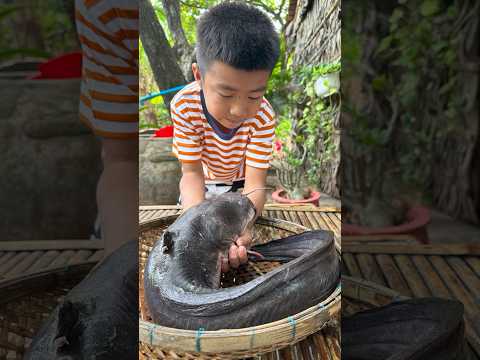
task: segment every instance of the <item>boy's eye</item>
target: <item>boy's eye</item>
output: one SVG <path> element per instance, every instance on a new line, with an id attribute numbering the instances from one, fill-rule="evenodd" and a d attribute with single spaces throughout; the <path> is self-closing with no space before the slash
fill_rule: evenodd
<path id="1" fill-rule="evenodd" d="M 257 97 L 249 97 L 249 99 L 253 100 L 257 100 L 261 98 L 261 96 Z"/>
<path id="2" fill-rule="evenodd" d="M 226 95 L 219 93 L 219 95 L 225 98 L 231 98 L 234 96 L 230 95 Z"/>

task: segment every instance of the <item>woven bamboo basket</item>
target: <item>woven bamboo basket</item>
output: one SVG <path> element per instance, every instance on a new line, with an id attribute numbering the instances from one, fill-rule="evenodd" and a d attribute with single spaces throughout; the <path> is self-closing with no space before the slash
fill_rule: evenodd
<path id="1" fill-rule="evenodd" d="M 235 359 L 255 356 L 267 353 L 295 344 L 310 335 L 320 330 L 339 315 L 341 301 L 340 296 L 341 291 L 340 284 L 332 294 L 323 302 L 282 320 L 253 327 L 202 332 L 169 328 L 152 323 L 143 296 L 143 274 L 145 263 L 154 244 L 168 226 L 175 221 L 177 215 L 150 220 L 140 224 L 139 292 L 140 316 L 139 325 L 140 359 L 193 359 L 210 360 Z M 303 232 L 309 229 L 302 226 L 282 220 L 260 217 L 255 225 L 254 244 L 263 243 L 276 239 Z M 245 267 L 235 272 L 230 272 L 222 278 L 222 286 L 226 287 L 244 283 L 271 270 L 281 264 L 273 262 L 265 262 L 255 263 L 249 262 Z"/>
<path id="2" fill-rule="evenodd" d="M 394 301 L 409 299 L 408 298 L 389 288 L 365 280 L 344 275 L 342 275 L 342 315 L 349 316 L 361 311 L 387 305 Z"/>
<path id="3" fill-rule="evenodd" d="M 0 359 L 21 360 L 35 333 L 65 295 L 88 274 L 96 262 L 86 262 L 65 267 L 45 270 L 37 273 L 23 276 L 0 283 Z"/>
<path id="4" fill-rule="evenodd" d="M 401 295 L 400 293 L 391 289 L 363 279 L 342 275 L 342 303 L 341 312 L 342 316 L 351 316 L 358 312 L 384 306 L 396 301 L 400 301 L 409 299 L 409 297 Z M 467 333 L 465 340 L 465 359 L 480 359 L 468 345 L 470 341 L 468 334 Z"/>

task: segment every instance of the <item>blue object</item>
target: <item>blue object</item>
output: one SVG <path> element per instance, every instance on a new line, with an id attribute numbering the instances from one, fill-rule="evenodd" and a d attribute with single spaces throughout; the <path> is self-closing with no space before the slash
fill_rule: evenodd
<path id="1" fill-rule="evenodd" d="M 150 345 L 153 346 L 153 334 L 155 330 L 156 326 L 157 325 L 153 325 L 150 329 L 149 334 Z"/>
<path id="2" fill-rule="evenodd" d="M 201 350 L 200 338 L 204 331 L 204 328 L 199 328 L 196 333 L 196 351 L 198 352 L 202 351 Z"/>
<path id="3" fill-rule="evenodd" d="M 180 86 L 174 87 L 169 89 L 158 91 L 160 92 L 152 93 L 148 94 L 142 97 L 140 97 L 140 105 L 143 106 L 144 102 L 154 98 L 162 95 L 180 90 L 186 86 L 187 85 L 182 85 Z"/>
<path id="4" fill-rule="evenodd" d="M 291 332 L 293 340 L 295 339 L 296 335 L 296 323 L 295 319 L 291 316 L 289 316 L 288 319 L 289 322 L 292 327 Z"/>

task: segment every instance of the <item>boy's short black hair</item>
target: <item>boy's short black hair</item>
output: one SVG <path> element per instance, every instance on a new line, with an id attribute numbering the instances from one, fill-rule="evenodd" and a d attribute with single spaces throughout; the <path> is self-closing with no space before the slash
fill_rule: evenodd
<path id="1" fill-rule="evenodd" d="M 226 2 L 211 8 L 202 15 L 197 24 L 197 34 L 196 57 L 201 72 L 205 72 L 213 61 L 219 61 L 238 69 L 249 71 L 254 70 L 272 70 L 277 62 L 280 50 L 279 37 L 271 21 L 265 13 L 254 7 L 240 2 Z"/>

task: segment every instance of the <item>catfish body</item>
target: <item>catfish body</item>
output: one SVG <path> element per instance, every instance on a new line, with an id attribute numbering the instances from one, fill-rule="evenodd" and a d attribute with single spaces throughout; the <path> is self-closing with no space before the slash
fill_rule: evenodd
<path id="1" fill-rule="evenodd" d="M 253 221 L 255 213 L 253 205 L 247 198 L 238 194 L 228 193 L 206 201 L 190 209 L 166 230 L 161 238 L 153 247 L 145 268 L 144 279 L 145 298 L 150 313 L 155 323 L 166 326 L 184 329 L 195 329 L 216 330 L 224 328 L 241 328 L 275 321 L 299 312 L 322 301 L 334 290 L 339 281 L 339 260 L 332 233 L 328 231 L 314 231 L 292 236 L 253 248 L 269 260 L 290 261 L 269 272 L 242 285 L 228 288 L 219 288 L 220 271 L 220 258 L 226 255 L 234 237 L 242 234 Z"/>
<path id="2" fill-rule="evenodd" d="M 29 360 L 73 360 L 132 359 L 138 357 L 138 246 L 136 240 L 132 240 L 111 254 L 81 282 L 71 290 L 56 308 L 35 335 L 24 359 Z"/>
<path id="3" fill-rule="evenodd" d="M 349 317 L 343 317 L 341 325 L 342 333 L 342 359 L 353 360 L 464 360 L 465 356 L 463 306 L 461 302 L 437 298 L 420 298 L 392 303 L 386 306 L 358 313 Z"/>

